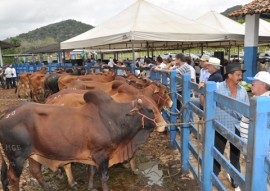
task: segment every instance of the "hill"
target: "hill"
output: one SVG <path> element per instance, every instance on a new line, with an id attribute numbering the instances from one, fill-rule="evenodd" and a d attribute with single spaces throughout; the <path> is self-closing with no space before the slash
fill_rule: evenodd
<path id="1" fill-rule="evenodd" d="M 14 41 L 12 40 L 16 39 L 20 42 L 21 46 L 19 47 L 20 51 L 20 52 L 24 52 L 30 49 L 35 48 L 41 47 L 61 42 L 78 35 L 89 30 L 93 28 L 93 26 L 74 20 L 67 20 L 51 24 L 34 30 L 27 33 L 24 33 L 12 38 L 8 39 L 10 41 Z"/>
<path id="2" fill-rule="evenodd" d="M 220 14 L 222 14 L 226 16 L 227 16 L 234 11 L 239 9 L 243 6 L 241 5 L 237 5 L 226 9 L 225 11 Z"/>

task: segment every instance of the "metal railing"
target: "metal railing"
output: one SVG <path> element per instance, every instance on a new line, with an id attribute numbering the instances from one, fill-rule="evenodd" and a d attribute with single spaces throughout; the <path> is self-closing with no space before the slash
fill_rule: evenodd
<path id="1" fill-rule="evenodd" d="M 174 104 L 169 112 L 163 110 L 163 117 L 173 125 L 169 127 L 170 133 L 170 143 L 172 147 L 178 148 L 181 154 L 181 173 L 187 173 L 192 172 L 197 179 L 200 185 L 200 189 L 204 191 L 212 190 L 213 185 L 219 190 L 226 190 L 225 186 L 213 172 L 213 163 L 215 159 L 239 186 L 242 190 L 249 191 L 266 190 L 267 182 L 267 178 L 270 172 L 269 144 L 270 138 L 270 97 L 255 97 L 251 99 L 250 105 L 241 102 L 229 97 L 220 94 L 216 92 L 216 82 L 208 82 L 204 89 L 198 89 L 197 84 L 191 82 L 190 75 L 186 74 L 183 76 L 182 83 L 183 88 L 181 96 L 177 93 L 176 84 L 176 72 L 172 70 L 169 74 L 161 72 L 151 72 L 151 76 L 152 80 L 159 80 L 170 89 L 172 98 Z M 230 130 L 216 119 L 216 104 L 222 105 L 239 113 L 250 119 L 248 137 L 248 143 L 243 139 Z M 231 143 L 240 150 L 246 160 L 245 165 L 246 171 L 245 175 L 236 169 L 224 155 L 220 153 L 214 145 L 215 131 L 219 132 L 223 136 Z M 191 91 L 205 95 L 205 105 L 203 110 L 191 102 Z M 196 114 L 204 123 L 203 132 L 199 132 L 191 115 Z M 201 154 L 196 148 L 190 138 L 192 134 L 201 141 Z M 180 111 L 177 108 L 177 98 L 182 104 Z M 197 160 L 197 165 L 191 162 L 191 156 Z M 176 123 L 179 119 L 182 123 Z M 181 126 L 176 125 L 181 124 Z"/>
<path id="2" fill-rule="evenodd" d="M 164 110 L 162 114 L 165 120 L 170 124 L 169 128 L 170 134 L 170 145 L 174 148 L 180 149 L 181 157 L 181 173 L 187 173 L 192 172 L 194 176 L 199 182 L 201 190 L 206 191 L 212 190 L 213 185 L 219 190 L 226 190 L 222 182 L 213 172 L 213 163 L 215 159 L 239 186 L 242 190 L 251 191 L 266 190 L 267 182 L 267 178 L 270 173 L 269 142 L 270 140 L 270 97 L 253 97 L 250 102 L 250 106 L 234 99 L 220 94 L 216 92 L 216 82 L 207 82 L 205 88 L 199 90 L 197 84 L 191 82 L 190 75 L 185 74 L 181 80 L 183 89 L 181 94 L 177 93 L 176 83 L 180 81 L 174 70 L 169 73 L 151 71 L 150 76 L 152 80 L 156 80 L 167 86 L 170 91 L 173 102 L 172 108 L 168 111 Z M 216 119 L 216 104 L 224 106 L 241 114 L 250 119 L 248 137 L 248 143 L 243 139 L 230 130 Z M 234 167 L 224 155 L 220 153 L 214 145 L 215 131 L 219 132 L 223 136 L 231 143 L 241 151 L 245 158 L 245 165 L 246 171 L 244 175 Z M 205 95 L 205 101 L 204 110 L 203 110 L 191 102 L 191 91 Z M 39 65 L 33 67 L 26 64 L 17 67 L 17 73 L 24 72 L 34 71 L 38 69 Z M 201 133 L 193 118 L 195 114 L 202 120 L 204 127 Z M 88 74 L 92 68 L 101 70 L 109 68 L 94 67 L 94 63 L 88 63 L 85 69 Z M 120 69 L 129 70 L 131 73 L 135 73 L 135 70 L 150 70 L 148 69 L 135 68 L 132 63 L 130 66 Z M 72 67 L 72 65 L 63 66 L 55 64 L 48 67 L 50 72 L 57 68 L 64 68 Z M 191 140 L 191 135 L 197 138 L 197 140 L 202 147 L 198 150 Z M 181 109 L 177 109 L 177 99 L 182 105 Z M 190 160 L 191 156 L 197 161 L 197 166 Z M 116 70 L 119 68 L 110 68 Z"/>

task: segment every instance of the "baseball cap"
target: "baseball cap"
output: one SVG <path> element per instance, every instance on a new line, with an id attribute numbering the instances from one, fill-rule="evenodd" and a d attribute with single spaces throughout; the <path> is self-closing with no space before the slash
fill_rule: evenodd
<path id="1" fill-rule="evenodd" d="M 201 61 L 208 61 L 210 57 L 211 56 L 205 54 L 201 56 L 203 57 L 200 58 Z"/>
<path id="2" fill-rule="evenodd" d="M 220 65 L 220 59 L 214 57 L 210 57 L 208 63 L 211 65 L 213 65 L 221 67 L 223 65 Z"/>
<path id="3" fill-rule="evenodd" d="M 247 79 L 252 81 L 257 80 L 258 80 L 267 84 L 270 85 L 270 73 L 265 71 L 261 71 L 259 72 L 253 77 L 247 77 Z"/>

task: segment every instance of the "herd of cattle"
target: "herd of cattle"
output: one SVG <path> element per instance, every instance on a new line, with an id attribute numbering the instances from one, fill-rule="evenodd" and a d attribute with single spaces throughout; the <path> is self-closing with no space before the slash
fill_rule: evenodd
<path id="1" fill-rule="evenodd" d="M 19 190 L 19 181 L 24 165 L 24 161 L 28 159 L 30 172 L 37 180 L 44 190 L 48 191 L 52 189 L 45 182 L 41 172 L 41 164 L 54 171 L 60 167 L 64 167 L 70 187 L 76 185 L 71 170 L 71 163 L 83 163 L 89 166 L 88 190 L 93 190 L 93 179 L 96 169 L 99 170 L 103 190 L 109 190 L 107 173 L 109 168 L 115 164 L 130 161 L 131 169 L 135 171 L 134 153 L 138 146 L 144 144 L 149 136 L 155 129 L 159 132 L 165 131 L 166 123 L 161 114 L 163 107 L 172 107 L 172 101 L 166 87 L 156 81 L 152 81 L 147 78 L 130 74 L 126 77 L 116 76 L 114 71 L 104 73 L 79 76 L 68 74 L 63 71 L 47 74 L 45 68 L 35 73 L 20 73 L 16 92 L 18 97 L 30 99 L 35 102 L 28 102 L 20 106 L 8 110 L 2 113 L 0 123 L 0 135 L 2 164 L 1 171 L 1 179 L 4 191 L 11 190 Z"/>

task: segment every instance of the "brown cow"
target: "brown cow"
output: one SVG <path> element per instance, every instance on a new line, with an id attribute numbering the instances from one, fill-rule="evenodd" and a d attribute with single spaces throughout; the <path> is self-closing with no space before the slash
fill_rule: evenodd
<path id="1" fill-rule="evenodd" d="M 41 69 L 33 73 L 25 72 L 18 75 L 18 80 L 17 85 L 15 91 L 15 95 L 16 93 L 19 98 L 30 98 L 31 96 L 30 81 L 30 77 L 36 74 L 46 74 L 47 70 L 46 66 L 43 66 Z"/>
<path id="2" fill-rule="evenodd" d="M 67 89 L 76 90 L 93 90 L 93 89 L 97 90 L 101 90 L 109 94 L 109 95 L 113 95 L 116 94 L 118 89 L 121 85 L 126 84 L 126 82 L 121 80 L 115 80 L 110 82 L 102 83 L 104 82 L 89 81 L 85 81 L 75 80 L 73 81 L 67 85 Z"/>
<path id="3" fill-rule="evenodd" d="M 70 83 L 75 80 L 88 81 L 105 82 L 110 82 L 114 80 L 115 78 L 115 72 L 113 71 L 111 71 L 107 74 L 102 74 L 104 73 L 98 74 L 90 74 L 83 76 L 78 76 L 66 75 L 60 76 L 58 82 L 58 86 L 59 90 L 66 89 L 69 83 Z"/>
<path id="4" fill-rule="evenodd" d="M 15 91 L 15 94 L 17 94 L 18 98 L 26 98 L 24 99 L 30 98 L 30 94 L 31 90 L 30 91 L 29 77 L 34 73 L 22 73 L 18 75 L 18 79 L 17 84 Z"/>
<path id="5" fill-rule="evenodd" d="M 38 73 L 34 74 L 29 77 L 29 81 L 31 93 L 31 97 L 33 101 L 38 102 L 43 102 L 45 100 L 44 95 L 44 82 L 46 78 L 47 75 L 45 74 L 41 74 Z"/>
<path id="6" fill-rule="evenodd" d="M 146 141 L 152 131 L 157 127 L 157 131 L 164 132 L 166 124 L 156 106 L 148 99 L 144 97 L 126 104 L 114 102 L 110 96 L 101 91 L 90 91 L 84 94 L 85 105 L 78 108 L 68 108 L 66 107 L 28 103 L 13 110 L 5 114 L 0 122 L 0 130 L 1 154 L 3 162 L 2 169 L 2 180 L 4 191 L 11 190 L 19 190 L 19 179 L 23 169 L 23 163 L 27 158 L 31 158 L 38 162 L 30 167 L 34 177 L 39 181 L 44 190 L 48 191 L 50 189 L 45 182 L 41 174 L 40 164 L 47 166 L 54 171 L 60 166 L 74 162 L 78 162 L 97 167 L 101 174 L 101 181 L 103 190 L 109 190 L 107 183 L 108 167 L 126 160 L 132 156 L 135 149 Z M 93 189 L 93 176 L 90 176 L 88 190 Z M 6 166 L 8 162 L 8 173 Z M 50 162 L 54 159 L 54 163 Z"/>
<path id="7" fill-rule="evenodd" d="M 109 86 L 105 88 L 105 92 L 110 93 L 110 95 L 114 95 L 123 99 L 124 100 L 129 99 L 124 97 L 135 95 L 139 96 L 140 95 L 144 95 L 150 98 L 155 101 L 157 105 L 160 110 L 164 107 L 166 106 L 171 107 L 173 103 L 168 93 L 168 92 L 167 88 L 163 85 L 157 82 L 153 82 L 147 87 L 143 89 L 138 90 L 138 89 L 125 83 L 121 84 L 121 81 L 117 81 L 116 85 L 117 89 L 117 94 L 116 91 L 116 87 L 112 92 Z M 78 91 L 80 85 L 81 89 L 85 90 L 86 89 L 84 85 L 79 82 L 79 85 L 75 88 L 71 88 L 71 90 L 69 91 L 61 91 L 56 94 L 54 94 L 47 98 L 47 100 L 54 100 L 53 102 L 55 103 L 60 101 L 62 105 L 66 103 L 62 103 L 61 98 L 59 101 L 58 98 L 65 94 L 70 93 L 82 94 L 85 93 L 84 91 Z M 102 88 L 104 84 L 106 85 L 106 83 L 101 83 L 97 83 L 97 86 L 93 85 L 96 83 L 93 83 L 92 87 L 101 90 L 103 90 Z M 67 103 L 72 106 L 72 103 Z M 75 92 L 71 91 L 75 89 Z M 81 101 L 82 99 L 82 95 L 81 96 Z M 74 96 L 78 96 L 80 95 L 76 95 Z M 48 103 L 47 101 L 45 102 Z M 79 102 L 82 103 L 84 102 Z"/>

